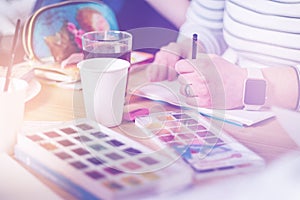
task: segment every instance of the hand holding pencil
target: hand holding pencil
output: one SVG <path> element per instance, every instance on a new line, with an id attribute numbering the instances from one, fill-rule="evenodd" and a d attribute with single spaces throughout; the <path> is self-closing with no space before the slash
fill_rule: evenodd
<path id="1" fill-rule="evenodd" d="M 181 85 L 180 92 L 184 97 L 185 102 L 190 105 L 203 108 L 222 109 L 228 109 L 241 108 L 243 105 L 243 87 L 244 81 L 247 75 L 246 69 L 229 62 L 220 56 L 211 54 L 201 54 L 199 52 L 196 59 L 182 59 L 176 63 L 175 68 L 178 74 L 178 80 Z"/>
<path id="2" fill-rule="evenodd" d="M 195 59 L 198 52 L 201 51 L 202 47 L 200 49 L 199 45 L 198 38 L 197 34 L 193 34 L 190 38 L 180 42 L 175 43 L 173 42 L 163 47 L 156 53 L 154 61 L 148 67 L 147 73 L 149 81 L 160 81 L 167 80 L 171 81 L 176 79 L 178 75 L 174 69 L 176 64 L 180 59 L 184 59 L 189 58 Z"/>
<path id="3" fill-rule="evenodd" d="M 160 51 L 156 53 L 154 61 L 148 66 L 147 71 L 148 80 L 153 82 L 167 80 L 171 81 L 176 79 L 177 78 L 177 74 L 175 70 L 174 71 L 174 67 L 177 61 L 181 59 L 181 49 L 178 43 L 170 43 L 170 44 L 160 49 Z"/>

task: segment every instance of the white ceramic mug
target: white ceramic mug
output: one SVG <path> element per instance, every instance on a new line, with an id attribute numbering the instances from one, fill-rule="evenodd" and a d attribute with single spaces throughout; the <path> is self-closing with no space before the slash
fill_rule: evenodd
<path id="1" fill-rule="evenodd" d="M 17 139 L 17 135 L 21 128 L 23 123 L 25 103 L 26 91 L 28 84 L 26 81 L 19 79 L 11 79 L 8 91 L 3 92 L 4 84 L 6 79 L 4 77 L 0 77 L 0 152 L 4 152 L 12 155 Z"/>

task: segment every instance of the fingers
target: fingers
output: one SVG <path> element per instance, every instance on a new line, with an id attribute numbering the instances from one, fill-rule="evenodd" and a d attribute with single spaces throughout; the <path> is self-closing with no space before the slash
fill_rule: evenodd
<path id="1" fill-rule="evenodd" d="M 161 50 L 163 52 L 168 52 L 170 54 L 181 56 L 180 55 L 181 48 L 179 44 L 174 42 L 172 42 L 167 45 L 162 47 Z"/>
<path id="2" fill-rule="evenodd" d="M 154 63 L 154 64 L 156 67 L 156 81 L 162 81 L 166 79 L 167 79 L 168 73 L 168 69 L 169 71 L 167 64 L 168 63 L 164 60 L 162 60 L 158 63 Z"/>
<path id="3" fill-rule="evenodd" d="M 211 108 L 212 103 L 211 102 L 211 97 L 208 84 L 203 76 L 199 75 L 200 74 L 193 72 L 195 73 L 188 73 L 179 75 L 178 80 L 179 81 L 181 85 L 180 90 L 180 94 L 184 96 L 185 98 L 186 103 L 193 106 L 207 108 Z"/>
<path id="4" fill-rule="evenodd" d="M 208 83 L 209 85 L 209 83 L 203 75 L 201 71 L 199 70 L 202 66 L 198 64 L 198 68 L 199 69 L 195 68 L 196 64 L 196 60 L 181 60 L 176 63 L 175 67 L 176 71 L 181 75 L 178 76 L 178 80 L 181 85 L 180 90 L 180 92 L 185 98 L 186 103 L 193 106 L 207 108 L 211 108 L 211 100 Z"/>
<path id="5" fill-rule="evenodd" d="M 192 84 L 183 84 L 185 85 L 181 85 L 180 89 L 180 93 L 185 96 L 187 97 L 196 96 L 201 97 L 208 96 L 209 94 L 209 90 L 206 84 L 196 84 L 198 85 Z M 190 87 L 188 88 L 189 92 L 187 92 L 187 87 Z M 187 94 L 188 93 L 190 94 Z"/>
<path id="6" fill-rule="evenodd" d="M 205 77 L 198 73 L 188 73 L 184 74 L 180 74 L 178 77 L 178 80 L 180 84 L 197 84 L 195 85 L 207 82 L 205 78 Z"/>
<path id="7" fill-rule="evenodd" d="M 193 65 L 190 65 L 192 64 L 188 61 L 190 60 L 182 60 L 178 61 L 175 65 L 175 69 L 179 74 L 190 73 L 194 72 L 195 70 Z"/>
<path id="8" fill-rule="evenodd" d="M 168 75 L 168 69 L 165 65 L 161 65 L 153 63 L 149 65 L 148 64 L 147 71 L 147 76 L 149 81 L 153 82 L 158 81 L 162 81 L 166 79 Z"/>
<path id="9" fill-rule="evenodd" d="M 164 50 L 164 51 L 161 50 L 156 54 L 154 62 L 148 66 L 147 73 L 148 79 L 151 81 L 175 80 L 177 77 L 177 73 L 174 69 L 175 62 L 176 63 L 179 59 L 180 57 L 176 54 L 171 53 Z"/>
<path id="10" fill-rule="evenodd" d="M 195 72 L 199 72 L 203 73 L 203 74 L 211 71 L 211 69 L 215 69 L 216 68 L 214 62 L 212 62 L 212 58 L 216 57 L 215 56 L 215 55 L 202 54 L 198 54 L 198 55 L 197 59 L 186 59 L 178 61 L 175 66 L 175 70 L 180 74 Z"/>
<path id="11" fill-rule="evenodd" d="M 176 79 L 178 75 L 178 74 L 175 70 L 174 68 L 169 67 L 168 70 L 168 81 L 172 81 Z"/>

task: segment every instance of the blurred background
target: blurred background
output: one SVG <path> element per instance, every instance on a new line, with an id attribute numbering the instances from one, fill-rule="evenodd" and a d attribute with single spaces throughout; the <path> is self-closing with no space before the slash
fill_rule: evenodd
<path id="1" fill-rule="evenodd" d="M 152 53 L 158 51 L 160 47 L 165 45 L 172 41 L 175 41 L 178 33 L 178 28 L 164 16 L 146 1 L 142 0 L 102 0 L 115 12 L 120 30 L 127 30 L 133 34 L 133 50 L 137 50 Z M 2 0 L 0 3 L 0 65 L 5 66 L 9 64 L 10 48 L 11 47 L 15 24 L 19 17 L 24 25 L 26 20 L 33 12 L 46 5 L 64 1 L 65 0 Z M 19 40 L 15 57 L 15 63 L 23 61 L 25 54 L 22 45 L 22 41 Z"/>

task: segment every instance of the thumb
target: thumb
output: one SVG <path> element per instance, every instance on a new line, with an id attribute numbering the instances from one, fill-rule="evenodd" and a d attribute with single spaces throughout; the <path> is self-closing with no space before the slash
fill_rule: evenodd
<path id="1" fill-rule="evenodd" d="M 186 59 L 181 59 L 183 60 L 179 60 L 175 65 L 175 69 L 179 74 L 190 73 L 194 72 L 195 70 L 193 66 L 190 62 L 190 61 Z"/>

